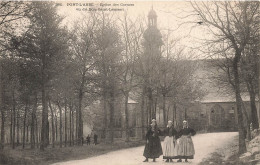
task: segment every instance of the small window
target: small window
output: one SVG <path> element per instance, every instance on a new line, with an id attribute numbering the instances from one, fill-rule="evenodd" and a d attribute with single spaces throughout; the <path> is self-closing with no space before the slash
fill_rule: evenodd
<path id="1" fill-rule="evenodd" d="M 232 110 L 229 110 L 230 115 L 231 114 L 234 114 L 235 109 L 236 108 L 232 106 L 231 109 Z"/>

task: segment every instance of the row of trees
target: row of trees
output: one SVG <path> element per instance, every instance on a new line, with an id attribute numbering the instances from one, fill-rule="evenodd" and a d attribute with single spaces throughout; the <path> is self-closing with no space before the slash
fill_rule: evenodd
<path id="1" fill-rule="evenodd" d="M 200 95 L 200 90 L 192 80 L 195 64 L 186 59 L 191 57 L 184 57 L 185 49 L 176 47 L 177 40 L 173 40 L 169 31 L 164 34 L 162 38 L 164 44 L 156 59 L 151 58 L 151 51 L 145 51 L 145 42 L 143 38 L 145 26 L 143 18 L 130 19 L 126 12 L 124 16 L 116 17 L 116 15 L 102 12 L 96 13 L 89 13 L 78 21 L 74 22 L 70 29 L 63 24 L 63 18 L 57 14 L 57 6 L 50 2 L 1 2 L 1 21 L 1 90 L 1 149 L 8 140 L 14 149 L 22 140 L 23 149 L 28 141 L 31 145 L 31 149 L 39 146 L 42 151 L 51 143 L 53 148 L 58 141 L 60 147 L 77 144 L 83 145 L 83 121 L 95 120 L 93 114 L 97 113 L 95 108 L 88 111 L 90 105 L 97 105 L 99 100 L 102 105 L 102 126 L 106 133 L 107 142 L 113 142 L 114 117 L 117 112 L 114 105 L 124 100 L 124 116 L 124 127 L 126 134 L 126 141 L 129 141 L 129 118 L 128 101 L 129 97 L 141 100 L 142 121 L 143 135 L 151 117 L 155 117 L 157 107 L 161 103 L 165 123 L 167 119 L 166 104 L 174 100 L 174 104 L 180 104 L 187 101 L 197 99 Z"/>

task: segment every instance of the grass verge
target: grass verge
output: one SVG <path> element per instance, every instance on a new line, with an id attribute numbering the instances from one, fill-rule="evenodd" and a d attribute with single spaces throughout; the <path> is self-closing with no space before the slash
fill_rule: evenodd
<path id="1" fill-rule="evenodd" d="M 218 150 L 210 155 L 211 156 L 207 158 L 202 161 L 199 165 L 254 165 L 257 163 L 255 162 L 250 162 L 244 163 L 239 160 L 238 147 L 238 135 L 234 140 L 225 147 L 221 149 Z"/>
<path id="2" fill-rule="evenodd" d="M 21 149 L 21 147 L 18 147 L 14 150 L 10 148 L 6 148 L 2 151 L 0 153 L 0 164 L 11 165 L 35 165 L 33 164 L 41 165 L 45 165 L 63 161 L 75 160 L 79 159 L 83 159 L 104 154 L 109 152 L 112 151 L 144 145 L 146 143 L 143 141 L 133 141 L 127 142 L 119 141 L 112 144 L 106 144 L 102 143 L 97 145 L 92 144 L 88 146 L 85 144 L 82 146 L 76 146 L 59 148 L 57 145 L 56 148 L 46 148 L 45 151 L 41 151 L 38 149 Z"/>

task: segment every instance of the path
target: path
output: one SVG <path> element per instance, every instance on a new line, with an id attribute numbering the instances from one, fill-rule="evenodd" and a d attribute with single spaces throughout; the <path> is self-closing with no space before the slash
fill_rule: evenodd
<path id="1" fill-rule="evenodd" d="M 160 165 L 173 164 L 171 163 L 167 163 L 163 161 L 162 156 L 158 158 L 156 163 L 155 163 L 150 160 L 149 161 L 151 162 L 142 162 L 144 159 L 143 155 L 142 157 L 144 146 L 141 147 L 137 147 L 128 149 L 124 149 L 112 152 L 110 152 L 106 154 L 94 157 L 81 160 L 77 160 L 65 162 L 56 163 L 55 165 L 156 165 L 154 164 Z M 177 165 L 196 165 L 213 152 L 218 149 L 225 146 L 228 143 L 232 141 L 237 134 L 238 133 L 232 132 L 224 132 L 222 133 L 215 133 L 199 134 L 193 137 L 193 140 L 195 148 L 195 155 L 194 159 L 187 163 L 181 162 L 183 163 L 176 163 L 176 160 L 174 160 L 174 164 Z"/>

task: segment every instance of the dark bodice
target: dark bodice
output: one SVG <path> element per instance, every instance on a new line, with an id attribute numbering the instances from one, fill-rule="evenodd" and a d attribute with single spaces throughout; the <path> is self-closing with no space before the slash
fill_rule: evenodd
<path id="1" fill-rule="evenodd" d="M 175 127 L 167 127 L 164 131 L 164 133 L 163 131 L 164 136 L 171 136 L 169 137 L 174 136 L 176 137 L 177 135 L 177 131 L 173 128 Z"/>
<path id="2" fill-rule="evenodd" d="M 156 127 L 154 129 L 151 127 L 150 126 L 146 135 L 146 139 L 149 140 L 151 138 L 157 137 L 161 136 L 162 133 L 160 129 Z"/>
<path id="3" fill-rule="evenodd" d="M 179 134 L 178 132 L 179 136 L 185 135 L 189 135 L 190 133 L 193 137 L 196 133 L 194 129 L 187 127 L 189 128 L 182 128 L 179 132 Z"/>

